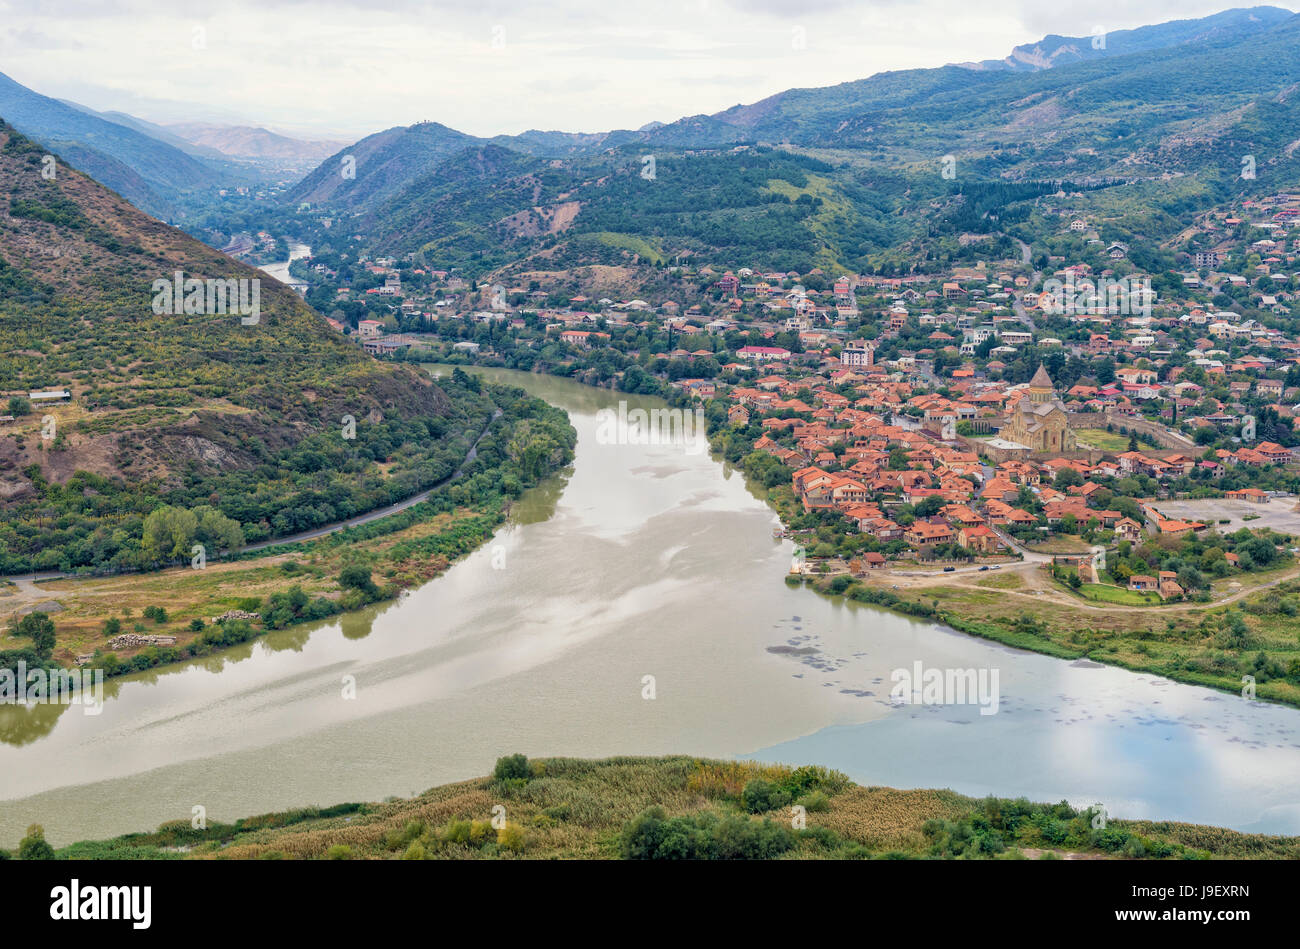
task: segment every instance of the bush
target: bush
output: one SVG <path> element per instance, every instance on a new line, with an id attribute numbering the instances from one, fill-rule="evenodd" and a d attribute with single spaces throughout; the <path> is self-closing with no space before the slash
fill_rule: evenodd
<path id="1" fill-rule="evenodd" d="M 521 754 L 506 756 L 498 759 L 494 769 L 494 778 L 499 781 L 518 780 L 528 780 L 531 776 L 531 771 L 527 757 Z"/>
<path id="2" fill-rule="evenodd" d="M 379 591 L 372 578 L 370 569 L 364 565 L 354 563 L 344 567 L 339 575 L 338 582 L 345 590 L 356 590 L 369 599 L 377 596 Z"/>
<path id="3" fill-rule="evenodd" d="M 341 844 L 332 846 L 329 848 L 326 855 L 328 860 L 348 860 L 352 859 L 353 852 L 350 846 Z"/>
<path id="4" fill-rule="evenodd" d="M 770 820 L 755 821 L 735 814 L 721 819 L 711 813 L 667 819 L 662 808 L 653 807 L 627 824 L 620 836 L 620 852 L 625 859 L 669 860 L 692 859 L 770 859 L 794 847 L 795 836 L 791 830 Z"/>
<path id="5" fill-rule="evenodd" d="M 51 845 L 45 840 L 43 828 L 39 825 L 32 825 L 28 827 L 26 836 L 19 843 L 19 859 L 26 860 L 51 860 L 55 859 L 55 853 Z"/>
<path id="6" fill-rule="evenodd" d="M 416 841 L 411 844 L 404 853 L 401 859 L 406 860 L 421 860 L 425 859 L 426 855 L 425 849 L 420 842 Z"/>
<path id="7" fill-rule="evenodd" d="M 809 813 L 815 813 L 824 812 L 829 810 L 829 799 L 826 794 L 820 791 L 814 791 L 801 798 L 798 803 Z"/>
<path id="8" fill-rule="evenodd" d="M 787 805 L 790 801 L 790 795 L 785 790 L 762 778 L 754 778 L 746 784 L 741 795 L 741 803 L 749 813 L 764 813 Z"/>
<path id="9" fill-rule="evenodd" d="M 422 836 L 425 830 L 425 824 L 421 821 L 409 821 L 402 830 L 392 830 L 385 837 L 385 847 L 390 850 L 397 850 L 408 846 Z"/>
<path id="10" fill-rule="evenodd" d="M 37 611 L 23 617 L 14 630 L 14 635 L 31 638 L 36 652 L 41 658 L 48 658 L 52 652 L 55 644 L 55 626 L 46 613 Z"/>
<path id="11" fill-rule="evenodd" d="M 513 852 L 519 852 L 524 849 L 525 837 L 523 828 L 515 823 L 508 822 L 497 831 L 497 843 L 500 848 Z"/>

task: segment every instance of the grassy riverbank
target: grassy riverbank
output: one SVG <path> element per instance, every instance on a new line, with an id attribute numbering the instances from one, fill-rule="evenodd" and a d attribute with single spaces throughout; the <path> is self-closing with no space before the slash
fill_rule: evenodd
<path id="1" fill-rule="evenodd" d="M 470 457 L 463 460 L 460 475 L 433 489 L 427 500 L 386 517 L 350 526 L 315 540 L 275 545 L 257 553 L 206 563 L 200 570 L 186 567 L 105 577 L 9 582 L 0 587 L 0 617 L 8 616 L 10 626 L 0 638 L 0 666 L 41 662 L 119 674 L 192 659 L 289 625 L 321 619 L 392 598 L 435 577 L 488 540 L 521 494 L 572 462 L 576 433 L 563 411 L 510 386 L 484 386 L 502 413 L 488 424 Z M 53 628 L 52 645 L 25 635 L 19 618 L 37 613 L 47 616 Z M 149 643 L 143 637 L 170 637 L 174 642 Z M 218 620 L 234 610 L 241 618 Z M 140 637 L 124 645 L 119 636 Z"/>
<path id="2" fill-rule="evenodd" d="M 1033 564 L 993 573 L 938 574 L 934 578 L 894 577 L 882 571 L 863 580 L 813 579 L 807 583 L 826 595 L 840 595 L 915 617 L 934 619 L 958 630 L 1008 645 L 1066 659 L 1086 659 L 1242 695 L 1244 675 L 1253 678 L 1256 698 L 1300 707 L 1300 581 L 1290 567 L 1228 597 L 1219 605 L 1177 604 L 1141 606 L 1094 602 L 1052 580 L 1047 570 Z"/>
<path id="3" fill-rule="evenodd" d="M 514 756 L 500 760 L 493 776 L 437 787 L 410 799 L 297 810 L 193 828 L 189 819 L 165 824 L 155 832 L 73 844 L 54 852 L 57 859 L 712 859 L 763 858 L 801 859 L 1030 858 L 1099 859 L 1300 858 L 1300 838 L 1257 835 L 1185 823 L 1113 820 L 1069 807 L 993 798 L 978 800 L 947 790 L 904 790 L 860 786 L 827 769 L 702 760 L 687 757 L 535 760 Z"/>

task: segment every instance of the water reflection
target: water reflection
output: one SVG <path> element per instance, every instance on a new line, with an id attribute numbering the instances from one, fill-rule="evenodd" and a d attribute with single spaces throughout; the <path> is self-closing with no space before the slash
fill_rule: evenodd
<path id="1" fill-rule="evenodd" d="M 1039 798 L 1104 800 L 1112 816 L 1152 815 L 1239 827 L 1300 831 L 1300 753 L 1296 710 L 1234 704 L 1225 696 L 1111 668 L 1087 667 L 1013 650 L 859 604 L 785 587 L 792 545 L 771 538 L 777 519 L 736 471 L 679 446 L 598 444 L 596 412 L 621 400 L 651 408 L 663 402 L 583 387 L 563 380 L 498 371 L 489 375 L 518 382 L 569 411 L 580 436 L 573 469 L 527 495 L 490 542 L 405 599 L 317 624 L 280 631 L 186 666 L 112 680 L 103 716 L 39 713 L 30 719 L 46 727 L 23 744 L 0 744 L 0 847 L 16 841 L 27 824 L 39 820 L 56 843 L 149 828 L 202 802 L 212 818 L 225 820 L 284 807 L 383 798 L 485 773 L 502 754 L 602 756 L 620 754 L 751 755 L 838 767 L 865 782 Z M 928 666 L 1000 669 L 1000 713 L 983 718 L 970 708 L 892 707 L 888 701 L 890 672 L 920 659 Z M 656 676 L 657 698 L 642 699 L 643 676 Z M 355 700 L 341 695 L 345 676 L 356 681 Z"/>

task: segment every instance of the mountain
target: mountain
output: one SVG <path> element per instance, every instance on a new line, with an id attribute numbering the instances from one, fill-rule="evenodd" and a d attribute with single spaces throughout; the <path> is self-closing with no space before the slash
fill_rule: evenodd
<path id="1" fill-rule="evenodd" d="M 168 216 L 176 199 L 189 192 L 221 186 L 226 180 L 221 173 L 181 150 L 135 129 L 36 93 L 0 73 L 0 117 L 20 131 L 55 152 L 75 146 L 83 165 L 102 177 L 102 183 L 124 195 L 132 194 L 142 208 L 159 216 Z"/>
<path id="2" fill-rule="evenodd" d="M 1036 71 L 1088 60 L 1179 46 L 1210 39 L 1240 37 L 1269 28 L 1291 17 L 1291 11 L 1276 7 L 1262 6 L 1245 9 L 1233 9 L 1200 19 L 1175 21 L 1133 29 L 1080 37 L 1046 36 L 1040 42 L 1015 47 L 1009 56 L 999 60 L 957 64 L 968 68 L 997 70 Z"/>
<path id="3" fill-rule="evenodd" d="M 369 136 L 333 154 L 286 194 L 286 200 L 291 203 L 329 204 L 341 208 L 372 208 L 433 169 L 435 165 L 465 147 L 485 143 L 481 140 L 433 122 L 423 122 L 407 127 L 396 127 Z"/>
<path id="4" fill-rule="evenodd" d="M 369 251 L 399 256 L 408 252 L 437 270 L 456 267 L 469 276 L 546 285 L 581 266 L 622 283 L 655 278 L 647 265 L 696 255 L 721 263 L 789 271 L 891 269 L 918 255 L 954 253 L 934 246 L 957 233 L 976 231 L 1013 244 L 1001 230 L 1028 215 L 1033 200 L 1054 192 L 1126 185 L 1110 215 L 1118 227 L 1159 240 L 1184 215 L 1235 194 L 1300 187 L 1300 95 L 1300 18 L 1265 9 L 1178 24 L 1118 41 L 1108 56 L 1033 71 L 975 70 L 957 66 L 886 73 L 828 88 L 793 90 L 716 114 L 597 137 L 535 132 L 483 142 L 434 124 L 391 130 L 358 143 L 355 181 L 339 176 L 337 155 L 298 187 L 329 210 L 331 188 L 353 214 L 348 234 L 361 234 Z M 1253 156 L 1260 173 L 1255 180 L 1240 179 L 1243 156 Z M 323 232 L 311 241 L 324 254 L 337 238 Z M 953 178 L 939 175 L 942 157 L 953 156 Z"/>
<path id="5" fill-rule="evenodd" d="M 104 568 L 145 566 L 159 555 L 142 541 L 145 516 L 168 503 L 220 523 L 234 522 L 247 540 L 309 528 L 408 497 L 451 473 L 491 414 L 492 406 L 404 366 L 377 362 L 335 331 L 287 287 L 146 215 L 60 158 L 55 177 L 42 176 L 47 149 L 0 122 L 0 176 L 10 193 L 0 208 L 0 389 L 12 396 L 7 413 L 18 418 L 0 424 L 0 573 L 39 568 Z M 234 281 L 248 307 L 236 312 L 202 293 L 188 294 L 181 314 L 161 295 L 178 273 L 199 281 Z M 28 403 L 27 392 L 67 389 L 70 399 Z M 357 420 L 354 441 L 340 436 L 344 416 Z"/>
<path id="6" fill-rule="evenodd" d="M 889 72 L 827 88 L 789 90 L 752 104 L 734 107 L 708 118 L 719 126 L 712 134 L 719 145 L 740 138 L 763 142 L 787 142 L 808 147 L 887 150 L 893 157 L 916 160 L 969 151 L 986 153 L 995 146 L 1037 155 L 1047 146 L 1053 161 L 1024 166 L 1026 174 L 1055 174 L 1072 157 L 1096 170 L 1128 161 L 1143 147 L 1158 148 L 1162 140 L 1213 133 L 1236 110 L 1285 93 L 1300 77 L 1294 52 L 1300 39 L 1300 17 L 1288 14 L 1284 20 L 1250 11 L 1253 16 L 1220 22 L 1200 36 L 1163 48 L 1109 49 L 1104 57 L 1033 71 L 967 69 L 959 66 Z M 646 136 L 645 143 L 671 146 L 696 138 L 702 121 L 697 117 L 666 125 Z M 1191 25 L 1157 34 L 1166 42 L 1195 35 Z"/>
<path id="7" fill-rule="evenodd" d="M 237 158 L 307 160 L 318 163 L 337 151 L 344 144 L 338 142 L 301 140 L 278 134 L 263 128 L 199 123 L 172 123 L 165 128 L 193 145 L 224 155 Z"/>
<path id="8" fill-rule="evenodd" d="M 126 126 L 178 149 L 183 152 L 197 158 L 208 159 L 221 159 L 224 155 L 216 149 L 195 144 L 181 137 L 165 127 L 120 111 L 99 112 L 78 103 L 68 100 L 58 100 L 65 104 L 86 113 L 120 125 Z"/>
<path id="9" fill-rule="evenodd" d="M 1018 47 L 998 68 L 958 66 L 888 72 L 832 87 L 788 90 L 755 103 L 639 129 L 590 134 L 531 131 L 484 141 L 434 123 L 390 129 L 337 152 L 287 194 L 289 200 L 373 212 L 426 176 L 459 149 L 489 144 L 541 158 L 584 159 L 623 149 L 720 149 L 750 143 L 856 150 L 896 162 L 935 160 L 948 153 L 1000 151 L 998 173 L 1032 176 L 1153 172 L 1150 163 L 1166 143 L 1209 131 L 1222 136 L 1222 115 L 1279 95 L 1300 77 L 1294 58 L 1300 18 L 1276 7 L 1259 7 L 1108 34 L 1104 49 L 1093 51 L 1090 38 L 1048 37 L 1031 47 Z M 342 174 L 346 155 L 355 159 L 355 178 Z"/>

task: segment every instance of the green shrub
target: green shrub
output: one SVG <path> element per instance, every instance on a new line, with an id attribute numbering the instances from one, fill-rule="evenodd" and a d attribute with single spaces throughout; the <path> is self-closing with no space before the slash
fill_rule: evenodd
<path id="1" fill-rule="evenodd" d="M 400 830 L 395 829 L 386 834 L 385 845 L 388 850 L 396 850 L 405 848 L 423 835 L 426 827 L 423 821 L 414 820 L 407 823 L 404 828 Z"/>
<path id="2" fill-rule="evenodd" d="M 830 806 L 829 799 L 826 794 L 820 791 L 813 791 L 801 798 L 798 802 L 809 813 L 818 813 L 828 811 Z"/>
<path id="3" fill-rule="evenodd" d="M 520 780 L 526 780 L 531 777 L 531 771 L 527 757 L 521 754 L 508 755 L 497 760 L 494 770 L 494 778 L 499 781 Z"/>
<path id="4" fill-rule="evenodd" d="M 55 853 L 52 847 L 44 838 L 43 828 L 39 825 L 30 825 L 27 830 L 26 836 L 19 842 L 19 859 L 26 860 L 51 860 L 55 858 Z"/>
<path id="5" fill-rule="evenodd" d="M 620 836 L 620 852 L 625 859 L 663 860 L 706 859 L 771 859 L 794 847 L 795 835 L 790 829 L 770 820 L 757 821 L 738 815 L 731 815 L 720 819 L 713 813 L 667 818 L 663 809 L 656 806 L 644 812 L 626 825 Z"/>
<path id="6" fill-rule="evenodd" d="M 754 778 L 746 784 L 741 795 L 741 802 L 746 811 L 753 813 L 763 813 L 788 805 L 790 801 L 789 793 L 771 782 L 761 778 Z"/>
<path id="7" fill-rule="evenodd" d="M 351 846 L 339 844 L 329 847 L 326 855 L 328 860 L 348 860 L 352 859 L 353 853 Z"/>

